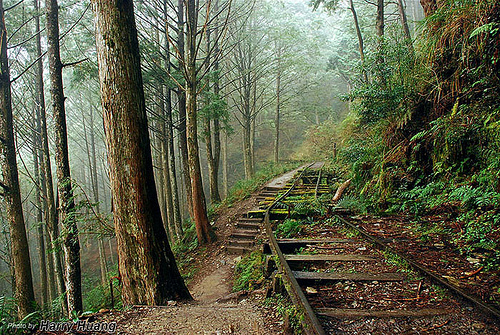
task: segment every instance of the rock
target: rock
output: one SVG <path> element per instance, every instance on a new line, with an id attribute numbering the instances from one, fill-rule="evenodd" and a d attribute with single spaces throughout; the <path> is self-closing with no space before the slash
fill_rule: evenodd
<path id="1" fill-rule="evenodd" d="M 240 256 L 237 257 L 232 260 L 236 263 L 240 262 L 242 259 L 242 257 Z"/>
<path id="2" fill-rule="evenodd" d="M 311 287 L 306 287 L 306 293 L 309 294 L 317 294 L 318 292 L 315 288 Z"/>
<path id="3" fill-rule="evenodd" d="M 363 251 L 367 250 L 367 248 L 365 247 L 361 247 L 356 250 Z"/>
<path id="4" fill-rule="evenodd" d="M 476 264 L 480 263 L 480 260 L 476 258 L 469 257 L 468 256 L 467 261 L 472 264 Z"/>
<path id="5" fill-rule="evenodd" d="M 472 327 L 476 329 L 484 329 L 485 327 L 485 325 L 481 323 L 477 322 L 476 322 L 472 324 Z"/>

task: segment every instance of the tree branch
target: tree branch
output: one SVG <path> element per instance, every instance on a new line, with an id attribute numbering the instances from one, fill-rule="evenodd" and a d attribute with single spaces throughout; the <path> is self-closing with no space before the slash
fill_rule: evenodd
<path id="1" fill-rule="evenodd" d="M 89 58 L 86 58 L 75 62 L 67 63 L 62 65 L 63 68 L 74 66 L 89 60 Z"/>

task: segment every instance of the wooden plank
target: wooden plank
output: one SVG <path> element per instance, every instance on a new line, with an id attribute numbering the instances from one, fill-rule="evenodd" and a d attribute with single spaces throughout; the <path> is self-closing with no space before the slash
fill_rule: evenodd
<path id="1" fill-rule="evenodd" d="M 359 243 L 363 241 L 359 240 L 351 239 L 335 238 L 329 238 L 325 239 L 279 239 L 277 240 L 278 244 L 294 244 L 309 245 L 327 243 Z"/>
<path id="2" fill-rule="evenodd" d="M 357 318 L 364 317 L 387 318 L 416 317 L 424 317 L 442 315 L 447 315 L 450 311 L 443 309 L 435 309 L 429 308 L 413 310 L 380 310 L 354 309 L 332 308 L 322 308 L 317 310 L 317 314 L 325 316 L 339 318 Z"/>
<path id="3" fill-rule="evenodd" d="M 369 256 L 361 255 L 356 255 L 352 254 L 344 255 L 333 255 L 317 254 L 312 255 L 285 255 L 285 259 L 289 262 L 311 262 L 332 261 L 339 262 L 362 261 L 374 261 L 377 259 Z"/>
<path id="4" fill-rule="evenodd" d="M 297 280 L 306 281 L 316 280 L 321 281 L 342 281 L 346 280 L 355 281 L 379 281 L 383 282 L 392 281 L 403 281 L 405 278 L 405 276 L 399 273 L 376 273 L 378 274 L 370 273 L 327 273 L 315 272 L 297 271 L 293 271 L 293 275 Z"/>

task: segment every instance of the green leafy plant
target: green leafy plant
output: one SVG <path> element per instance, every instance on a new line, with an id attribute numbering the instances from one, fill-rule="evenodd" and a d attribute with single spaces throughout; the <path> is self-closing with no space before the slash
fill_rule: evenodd
<path id="1" fill-rule="evenodd" d="M 259 251 L 255 251 L 250 254 L 244 257 L 243 257 L 241 261 L 237 263 L 235 270 L 233 287 L 233 291 L 248 290 L 252 290 L 256 288 L 260 285 L 264 279 L 264 270 L 265 256 Z"/>
<path id="2" fill-rule="evenodd" d="M 295 236 L 299 234 L 303 231 L 303 226 L 301 221 L 295 219 L 291 219 L 289 218 L 278 224 L 276 231 L 276 232 L 278 236 L 287 238 Z"/>

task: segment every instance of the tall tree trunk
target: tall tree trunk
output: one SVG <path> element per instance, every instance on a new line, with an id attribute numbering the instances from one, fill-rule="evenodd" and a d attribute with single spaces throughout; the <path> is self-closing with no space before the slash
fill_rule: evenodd
<path id="1" fill-rule="evenodd" d="M 277 65 L 276 88 L 276 102 L 275 125 L 275 132 L 274 155 L 274 159 L 275 163 L 279 163 L 279 145 L 280 127 L 280 123 L 281 91 L 281 50 L 278 45 Z"/>
<path id="2" fill-rule="evenodd" d="M 406 12 L 402 0 L 397 0 L 397 3 L 400 20 L 402 25 L 403 31 L 405 38 L 405 43 L 406 43 L 411 56 L 415 55 L 414 54 L 413 44 L 411 35 L 407 20 Z"/>
<path id="3" fill-rule="evenodd" d="M 88 130 L 85 121 L 86 117 L 82 108 L 82 120 L 84 131 L 84 136 L 89 166 L 91 183 L 93 196 L 93 200 L 95 204 L 95 211 L 98 216 L 100 213 L 100 203 L 98 183 L 97 164 L 95 141 L 93 110 L 91 102 L 89 105 L 89 112 L 90 120 Z M 106 288 L 107 282 L 107 267 L 102 237 L 98 235 L 97 240 L 99 256 L 99 260 L 101 277 L 101 285 Z M 90 140 L 87 138 L 90 137 Z"/>
<path id="4" fill-rule="evenodd" d="M 213 115 L 209 112 L 204 119 L 204 132 L 206 148 L 209 177 L 209 185 L 211 204 L 221 202 L 218 186 L 218 174 L 220 155 L 220 130 L 219 115 Z M 207 28 L 206 37 L 207 43 L 206 47 L 207 53 L 205 62 L 207 67 L 206 71 L 209 73 L 211 69 L 210 67 L 211 57 L 211 33 L 210 28 Z M 218 46 L 217 37 L 218 31 L 215 29 L 215 41 L 216 45 L 214 45 L 215 61 L 218 59 Z M 218 79 L 216 79 L 214 85 L 214 97 L 218 98 L 219 88 Z M 207 77 L 207 91 L 211 90 L 210 80 Z M 218 4 L 216 0 L 214 11 L 218 14 Z M 214 70 L 218 71 L 218 61 L 215 65 Z M 218 20 L 217 19 L 215 23 L 216 28 L 218 24 Z M 214 127 L 210 126 L 213 120 Z M 214 139 L 212 141 L 212 135 Z"/>
<path id="5" fill-rule="evenodd" d="M 59 35 L 58 12 L 58 5 L 57 0 L 46 0 L 47 20 L 47 35 L 49 66 L 51 89 L 52 106 L 54 115 L 56 146 L 55 160 L 57 166 L 59 209 L 59 219 L 62 224 L 63 230 L 63 247 L 65 258 L 65 278 L 68 309 L 68 314 L 71 318 L 74 312 L 81 312 L 83 308 L 82 303 L 81 280 L 80 253 L 80 246 L 78 236 L 78 230 L 75 218 L 75 206 L 73 196 L 69 162 L 67 137 L 66 118 L 64 103 L 65 98 L 63 91 L 62 70 L 63 66 L 60 58 Z"/>
<path id="6" fill-rule="evenodd" d="M 38 247 L 39 273 L 40 275 L 40 287 L 41 299 L 40 304 L 43 308 L 48 302 L 47 270 L 46 258 L 46 254 L 43 219 L 43 203 L 41 194 L 41 190 L 43 189 L 44 185 L 39 166 L 41 156 L 40 151 L 41 142 L 40 137 L 40 130 L 41 128 L 39 112 L 38 108 L 35 107 L 33 121 L 34 119 L 33 136 L 33 145 L 32 149 L 33 153 L 33 160 L 35 184 L 35 196 L 36 216 Z"/>
<path id="7" fill-rule="evenodd" d="M 11 88 L 7 50 L 7 34 L 5 25 L 4 14 L 3 0 L 0 0 L 0 77 L 0 152 L 3 180 L 0 180 L 0 190 L 3 196 L 6 209 L 6 215 L 9 222 L 13 273 L 15 285 L 15 296 L 18 306 L 18 315 L 20 319 L 34 311 L 35 303 L 28 243 L 26 235 L 17 168 L 15 142 L 13 128 L 13 121 L 11 95 Z"/>
<path id="8" fill-rule="evenodd" d="M 57 287 L 56 282 L 57 282 L 55 270 L 53 253 L 50 250 L 51 241 L 49 236 L 50 236 L 48 229 L 45 229 L 45 244 L 47 247 L 47 272 L 48 292 L 48 296 L 51 301 L 55 300 L 57 296 Z M 44 207 L 47 209 L 47 206 Z"/>
<path id="9" fill-rule="evenodd" d="M 198 240 L 201 245 L 212 241 L 211 232 L 211 227 L 208 220 L 202 182 L 201 169 L 199 159 L 199 154 L 197 130 L 197 94 L 198 84 L 196 63 L 197 57 L 197 33 L 198 11 L 197 0 L 188 0 L 186 9 L 187 27 L 187 51 L 185 60 L 186 66 L 186 102 L 187 124 L 187 137 L 189 168 L 189 172 L 191 181 L 191 189 L 193 212 L 193 218 L 195 223 Z"/>
<path id="10" fill-rule="evenodd" d="M 96 16 L 96 40 L 103 111 L 111 182 L 113 193 L 114 224 L 117 237 L 120 276 L 122 283 L 122 298 L 126 305 L 137 304 L 160 305 L 166 304 L 168 300 L 190 299 L 191 297 L 180 275 L 163 225 L 155 186 L 139 52 L 139 47 L 132 0 L 113 2 L 106 0 L 92 0 L 93 6 Z"/>
<path id="11" fill-rule="evenodd" d="M 384 0 L 377 0 L 377 7 L 376 26 L 377 36 L 380 38 L 384 36 L 384 30 L 385 26 L 384 21 Z"/>
<path id="12" fill-rule="evenodd" d="M 251 124 L 252 122 L 251 118 L 244 118 L 243 131 L 243 154 L 244 158 L 245 178 L 250 180 L 253 176 L 252 155 L 251 134 L 252 128 Z"/>
<path id="13" fill-rule="evenodd" d="M 359 24 L 357 13 L 354 6 L 353 0 L 349 0 L 349 9 L 350 9 L 353 16 L 358 42 L 358 47 L 360 55 L 360 59 L 362 64 L 363 69 L 362 70 L 364 79 L 367 84 L 368 82 L 368 76 L 366 71 L 364 68 L 365 57 L 364 52 L 364 46 L 363 39 L 361 31 Z"/>
<path id="14" fill-rule="evenodd" d="M 179 190 L 178 192 L 177 175 L 174 140 L 172 109 L 172 90 L 168 87 L 163 87 L 166 92 L 165 97 L 165 108 L 166 136 L 165 141 L 167 141 L 168 153 L 168 162 L 170 177 L 170 183 L 169 187 L 171 187 L 174 226 L 177 239 L 181 239 L 183 235 L 182 220 L 180 209 Z M 168 36 L 168 4 L 167 0 L 164 0 L 165 39 L 165 51 L 166 49 L 165 65 L 166 71 L 171 72 L 170 44 Z"/>
<path id="15" fill-rule="evenodd" d="M 224 132 L 224 142 L 222 154 L 223 175 L 223 190 L 224 198 L 227 198 L 229 192 L 228 191 L 228 136 L 226 132 Z"/>
<path id="16" fill-rule="evenodd" d="M 186 95 L 186 91 L 179 88 L 177 92 L 178 98 L 178 106 L 179 118 L 178 133 L 180 146 L 181 160 L 183 171 L 184 182 L 189 213 L 192 218 L 194 218 L 193 207 L 193 199 L 191 187 L 191 181 L 189 171 L 188 153 L 187 132 Z M 185 16 L 184 4 L 186 0 L 178 0 L 178 9 L 177 13 L 178 25 L 177 48 L 180 55 L 181 59 L 185 58 Z"/>
<path id="17" fill-rule="evenodd" d="M 41 166 L 45 187 L 43 188 L 45 205 L 45 219 L 48 235 L 48 249 L 51 249 L 48 263 L 49 291 L 51 299 L 55 299 L 57 295 L 62 296 L 65 291 L 65 287 L 62 268 L 59 261 L 59 253 L 58 249 L 55 245 L 59 235 L 59 231 L 56 210 L 50 156 L 45 101 L 44 95 L 43 66 L 41 46 L 41 36 L 37 33 L 36 40 L 37 59 L 39 58 L 36 69 L 37 73 L 35 83 L 36 91 L 35 102 L 39 111 L 41 127 L 40 134 L 42 144 L 41 151 Z M 40 31 L 40 16 L 36 12 L 35 19 L 36 31 Z M 38 12 L 39 8 L 39 0 L 34 0 L 35 11 Z M 66 299 L 63 302 L 63 309 L 67 310 L 66 303 Z"/>

